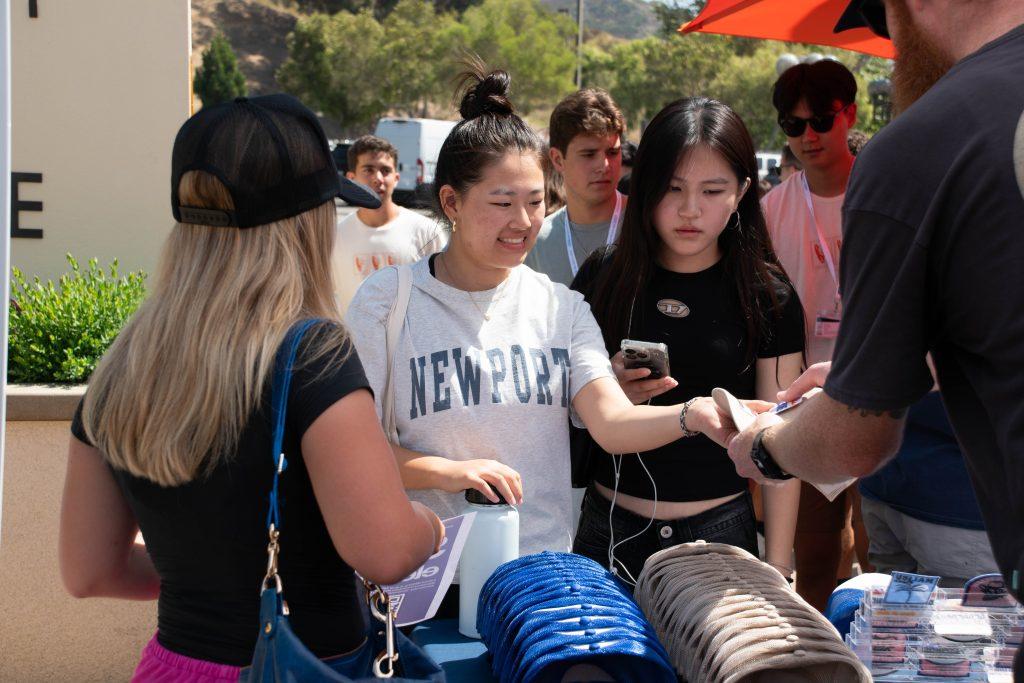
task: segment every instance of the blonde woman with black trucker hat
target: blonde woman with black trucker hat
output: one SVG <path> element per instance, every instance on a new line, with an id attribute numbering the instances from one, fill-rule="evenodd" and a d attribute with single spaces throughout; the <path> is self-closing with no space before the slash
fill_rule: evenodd
<path id="1" fill-rule="evenodd" d="M 287 403 L 284 448 L 289 467 L 281 478 L 282 542 L 278 572 L 286 578 L 293 631 L 318 658 L 355 652 L 365 641 L 364 611 L 358 602 L 353 570 L 380 584 L 399 581 L 438 548 L 444 532 L 435 514 L 406 498 L 394 458 L 377 423 L 373 399 L 358 358 L 335 311 L 329 261 L 334 233 L 335 195 L 355 205 L 374 207 L 380 200 L 360 186 L 339 177 L 322 130 L 312 113 L 294 98 L 274 94 L 205 108 L 182 125 L 173 147 L 171 197 L 175 225 L 165 245 L 152 290 L 101 360 L 73 424 L 61 517 L 60 566 L 66 589 L 76 597 L 99 596 L 158 601 L 158 632 L 145 648 L 134 680 L 234 680 L 251 661 L 259 627 L 258 587 L 267 569 L 267 497 L 274 474 L 269 396 L 275 356 L 289 329 L 300 320 L 319 320 L 301 341 Z M 146 546 L 134 541 L 141 528 Z"/>

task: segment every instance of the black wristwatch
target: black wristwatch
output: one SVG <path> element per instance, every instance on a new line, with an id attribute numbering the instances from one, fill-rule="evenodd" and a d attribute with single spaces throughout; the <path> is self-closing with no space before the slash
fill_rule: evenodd
<path id="1" fill-rule="evenodd" d="M 791 479 L 793 475 L 787 473 L 781 468 L 768 451 L 763 442 L 763 436 L 768 428 L 764 428 L 758 432 L 754 438 L 750 456 L 753 462 L 761 473 L 768 479 L 779 480 Z"/>

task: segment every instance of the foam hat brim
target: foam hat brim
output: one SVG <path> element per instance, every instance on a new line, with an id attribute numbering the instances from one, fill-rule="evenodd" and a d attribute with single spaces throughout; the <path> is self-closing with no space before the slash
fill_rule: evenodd
<path id="1" fill-rule="evenodd" d="M 843 31 L 867 26 L 860 12 L 861 0 L 851 0 L 837 22 L 833 30 L 835 34 Z"/>
<path id="2" fill-rule="evenodd" d="M 347 204 L 363 208 L 374 209 L 380 208 L 381 204 L 381 199 L 375 192 L 366 186 L 350 179 L 339 173 L 339 191 L 337 196 L 346 202 Z"/>
<path id="3" fill-rule="evenodd" d="M 885 24 L 883 13 L 880 29 L 884 29 L 884 35 L 879 34 L 870 24 L 866 19 L 862 10 L 867 0 L 850 0 L 845 10 L 838 20 L 833 29 L 833 33 L 837 34 L 848 30 L 860 28 L 867 28 L 880 37 L 889 38 L 888 28 Z"/>

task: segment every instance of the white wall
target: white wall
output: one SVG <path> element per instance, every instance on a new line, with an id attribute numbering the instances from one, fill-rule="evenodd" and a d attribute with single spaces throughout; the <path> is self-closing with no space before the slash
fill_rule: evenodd
<path id="1" fill-rule="evenodd" d="M 170 153 L 175 133 L 190 112 L 190 2 L 186 0 L 31 0 L 11 0 L 12 68 L 12 173 L 42 173 L 42 184 L 21 183 L 18 188 L 19 201 L 42 201 L 42 211 L 21 211 L 20 228 L 43 229 L 43 239 L 11 237 L 11 263 L 31 277 L 55 278 L 67 270 L 64 254 L 70 252 L 81 262 L 96 256 L 104 266 L 116 256 L 123 271 L 139 269 L 153 272 L 161 244 L 173 224 L 169 204 Z M 28 16 L 33 3 L 39 17 Z"/>

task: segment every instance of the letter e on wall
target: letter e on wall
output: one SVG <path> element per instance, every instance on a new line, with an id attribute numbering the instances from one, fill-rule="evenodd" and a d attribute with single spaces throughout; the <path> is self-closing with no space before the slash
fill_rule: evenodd
<path id="1" fill-rule="evenodd" d="M 14 238 L 24 238 L 43 239 L 43 229 L 22 228 L 20 224 L 20 212 L 25 211 L 42 212 L 44 202 L 23 200 L 19 199 L 19 183 L 42 183 L 44 176 L 40 173 L 11 172 L 11 210 L 10 223 L 11 227 L 10 236 Z"/>

